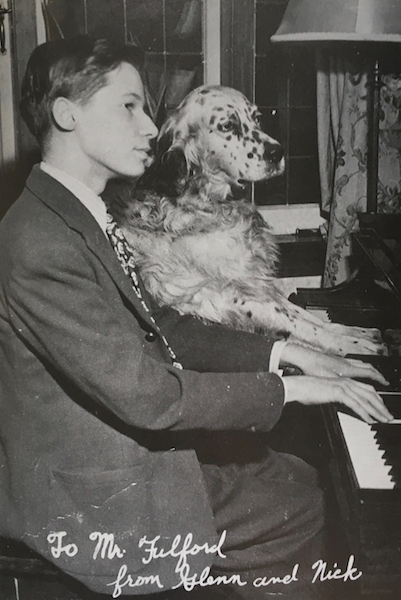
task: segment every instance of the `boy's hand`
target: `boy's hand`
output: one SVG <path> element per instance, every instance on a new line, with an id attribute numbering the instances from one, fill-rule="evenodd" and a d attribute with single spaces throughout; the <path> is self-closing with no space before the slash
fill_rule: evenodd
<path id="1" fill-rule="evenodd" d="M 351 409 L 365 421 L 372 424 L 377 421 L 385 423 L 391 421 L 393 417 L 384 404 L 382 399 L 372 386 L 347 378 L 338 377 L 332 378 L 324 377 L 292 376 L 284 378 L 284 382 L 286 395 L 286 403 L 296 401 L 307 405 L 333 403 L 331 402 L 340 403 Z"/>
<path id="2" fill-rule="evenodd" d="M 350 359 L 328 355 L 316 350 L 307 348 L 293 343 L 288 343 L 283 349 L 281 357 L 280 365 L 292 365 L 301 369 L 305 376 L 322 377 L 330 378 L 335 377 L 345 377 L 355 379 L 367 379 L 378 382 L 383 385 L 389 385 L 389 382 L 384 378 L 382 374 L 369 363 L 354 359 Z"/>

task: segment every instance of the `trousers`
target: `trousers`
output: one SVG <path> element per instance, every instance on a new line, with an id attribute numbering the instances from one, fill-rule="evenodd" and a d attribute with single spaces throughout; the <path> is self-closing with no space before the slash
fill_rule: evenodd
<path id="1" fill-rule="evenodd" d="M 320 558 L 324 558 L 323 530 L 324 520 L 324 506 L 322 490 L 318 487 L 317 472 L 298 457 L 269 450 L 263 460 L 252 464 L 202 465 L 202 470 L 212 505 L 218 534 L 225 532 L 226 538 L 222 547 L 224 558 L 217 555 L 212 571 L 216 578 L 225 576 L 224 582 L 231 579 L 236 592 L 242 597 L 253 599 L 278 597 L 284 600 L 316 600 L 322 597 L 317 585 L 311 584 L 313 563 Z"/>

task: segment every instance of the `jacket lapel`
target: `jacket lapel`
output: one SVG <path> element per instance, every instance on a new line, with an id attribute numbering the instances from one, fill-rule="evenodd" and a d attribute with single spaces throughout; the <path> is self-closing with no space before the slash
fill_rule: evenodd
<path id="1" fill-rule="evenodd" d="M 60 183 L 51 177 L 35 165 L 26 183 L 28 189 L 66 222 L 67 226 L 81 234 L 84 239 L 89 250 L 97 256 L 121 292 L 132 305 L 146 323 L 153 329 L 149 316 L 135 294 L 128 276 L 124 272 L 116 255 L 95 219 L 81 202 L 68 190 Z"/>

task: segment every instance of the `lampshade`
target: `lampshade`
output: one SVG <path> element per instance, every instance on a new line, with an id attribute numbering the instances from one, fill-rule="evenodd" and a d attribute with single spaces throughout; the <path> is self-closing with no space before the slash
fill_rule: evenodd
<path id="1" fill-rule="evenodd" d="M 290 0 L 279 28 L 271 38 L 272 42 L 311 41 L 366 41 L 389 42 L 401 42 L 401 0 Z"/>

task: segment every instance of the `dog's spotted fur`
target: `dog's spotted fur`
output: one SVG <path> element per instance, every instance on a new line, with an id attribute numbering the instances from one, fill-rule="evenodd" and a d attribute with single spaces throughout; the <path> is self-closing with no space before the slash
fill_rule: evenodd
<path id="1" fill-rule="evenodd" d="M 137 264 L 147 288 L 161 305 L 170 305 L 180 312 L 196 315 L 204 320 L 222 323 L 234 328 L 258 332 L 272 330 L 303 343 L 341 355 L 352 353 L 381 353 L 383 348 L 377 331 L 326 324 L 290 302 L 281 293 L 274 281 L 277 258 L 276 245 L 268 226 L 256 209 L 246 201 L 234 199 L 235 191 L 246 183 L 267 179 L 283 172 L 284 162 L 280 145 L 260 129 L 258 109 L 236 90 L 217 86 L 203 86 L 191 92 L 161 128 L 155 162 L 143 177 L 128 204 L 121 212 L 115 203 L 111 207 L 134 251 Z"/>

